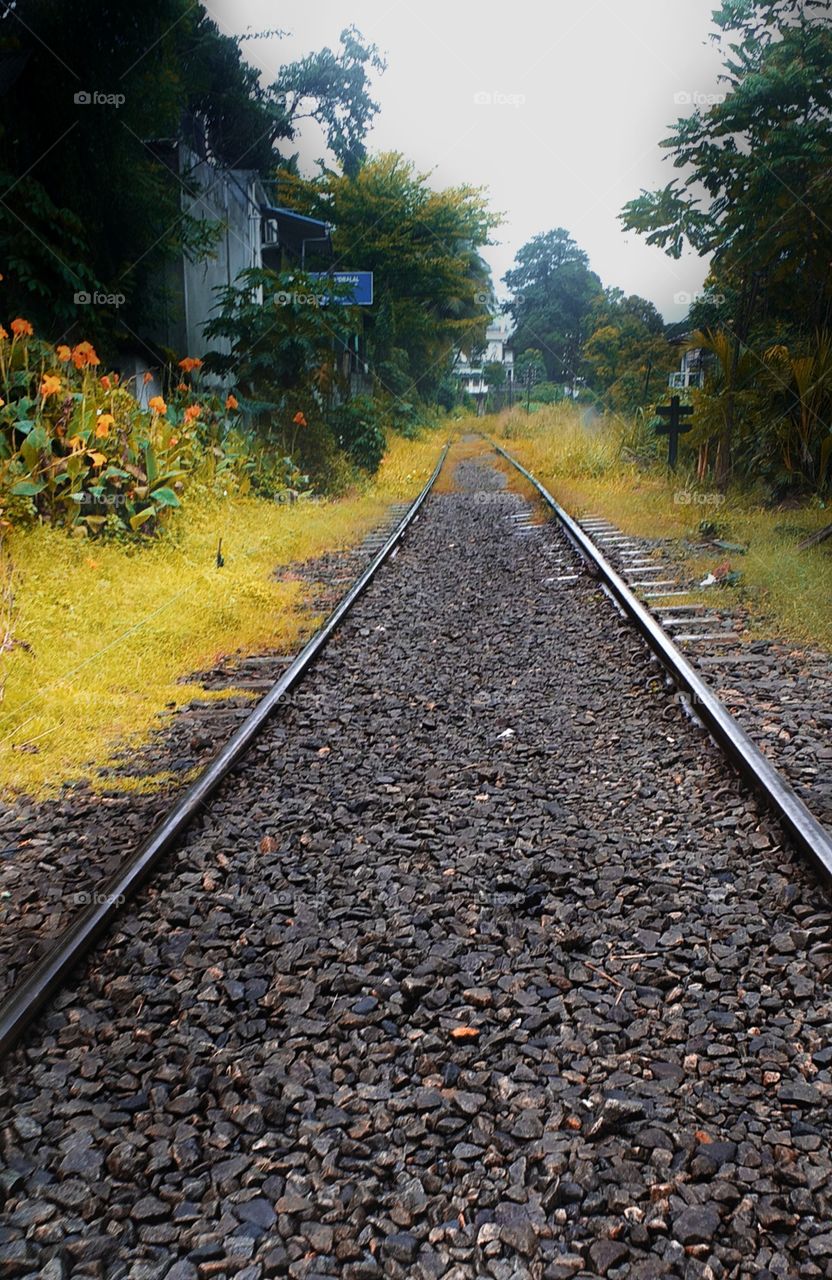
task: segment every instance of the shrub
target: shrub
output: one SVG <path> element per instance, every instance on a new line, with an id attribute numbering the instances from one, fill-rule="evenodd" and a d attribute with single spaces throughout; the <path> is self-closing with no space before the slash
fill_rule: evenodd
<path id="1" fill-rule="evenodd" d="M 228 439 L 238 408 L 233 396 L 223 400 L 217 393 L 200 396 L 192 378 L 202 362 L 188 357 L 180 363 L 179 381 L 169 397 L 154 396 L 146 409 L 139 402 L 131 386 L 114 373 L 99 375 L 100 359 L 90 342 L 53 347 L 36 338 L 28 321 L 18 316 L 11 324 L 12 337 L 0 327 L 0 500 L 6 519 L 17 524 L 37 520 L 88 535 L 144 536 L 158 530 L 171 510 L 178 508 L 185 486 L 209 456 L 217 471 L 232 472 L 236 487 L 249 483 L 249 463 L 237 441 L 228 456 L 219 442 Z"/>

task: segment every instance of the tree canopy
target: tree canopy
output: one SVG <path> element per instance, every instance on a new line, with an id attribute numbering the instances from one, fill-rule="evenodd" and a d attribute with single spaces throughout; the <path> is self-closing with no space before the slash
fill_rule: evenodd
<path id="1" fill-rule="evenodd" d="M 513 295 L 506 308 L 515 322 L 514 344 L 516 349 L 537 348 L 542 352 L 548 379 L 557 383 L 574 382 L 579 373 L 582 347 L 589 334 L 588 326 L 592 303 L 602 292 L 601 280 L 589 267 L 588 257 L 564 228 L 558 228 L 536 236 L 518 251 L 514 265 L 502 279 Z"/>
<path id="2" fill-rule="evenodd" d="M 54 337 L 69 331 L 80 318 L 74 294 L 96 290 L 125 297 L 117 310 L 84 309 L 84 329 L 106 345 L 142 332 L 158 304 L 158 282 L 165 262 L 184 250 L 195 256 L 211 251 L 202 225 L 182 211 L 182 187 L 192 185 L 170 162 L 170 142 L 186 143 L 196 155 L 226 167 L 253 170 L 267 177 L 296 163 L 290 148 L 302 119 L 313 116 L 322 126 L 330 150 L 347 171 L 354 171 L 364 159 L 363 136 L 378 107 L 369 94 L 369 73 L 384 66 L 378 53 L 353 27 L 344 30 L 337 50 L 324 49 L 281 68 L 274 83 L 263 86 L 259 71 L 244 59 L 239 41 L 221 32 L 204 7 L 189 0 L 156 0 L 148 6 L 113 0 L 76 0 L 70 22 L 63 0 L 0 0 L 0 92 L 4 98 L 0 137 L 0 249 L 9 304 Z"/>
<path id="3" fill-rule="evenodd" d="M 428 174 L 419 172 L 399 152 L 370 157 L 353 176 L 326 170 L 316 180 L 290 179 L 283 183 L 283 197 L 297 208 L 333 223 L 334 269 L 369 270 L 374 272 L 374 305 L 364 322 L 368 357 L 377 386 L 402 401 L 433 397 L 457 349 L 468 351 L 482 344 L 493 304 L 489 269 L 479 253 L 499 219 L 489 210 L 483 190 L 465 185 L 436 192 L 428 183 Z"/>
<path id="4" fill-rule="evenodd" d="M 728 321 L 743 340 L 754 330 L 770 339 L 813 331 L 832 322 L 832 101 L 832 24 L 829 1 L 729 0 L 713 15 L 724 56 L 725 99 L 678 120 L 662 144 L 682 176 L 627 203 L 622 214 L 623 224 L 678 258 L 686 245 L 711 258 L 710 285 L 725 301 L 696 318 Z"/>

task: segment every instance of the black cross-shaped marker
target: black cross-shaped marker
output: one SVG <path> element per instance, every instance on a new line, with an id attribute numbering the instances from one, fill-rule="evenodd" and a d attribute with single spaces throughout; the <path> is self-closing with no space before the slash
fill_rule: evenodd
<path id="1" fill-rule="evenodd" d="M 679 396 L 672 396 L 668 406 L 657 406 L 656 412 L 660 416 L 668 419 L 667 424 L 660 424 L 656 429 L 658 434 L 665 434 L 669 436 L 668 463 L 671 468 L 675 470 L 678 453 L 678 435 L 692 429 L 692 423 L 683 423 L 682 419 L 694 413 L 693 406 L 681 405 Z"/>

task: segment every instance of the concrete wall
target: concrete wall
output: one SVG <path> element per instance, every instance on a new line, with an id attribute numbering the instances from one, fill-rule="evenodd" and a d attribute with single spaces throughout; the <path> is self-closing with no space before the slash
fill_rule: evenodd
<path id="1" fill-rule="evenodd" d="M 261 266 L 261 222 L 256 178 L 251 172 L 243 170 L 218 170 L 205 161 L 194 164 L 189 173 L 189 185 L 198 184 L 198 194 L 192 199 L 183 192 L 183 208 L 193 217 L 206 222 L 219 231 L 219 239 L 212 257 L 208 261 L 192 262 L 185 258 L 183 266 L 184 317 L 184 352 L 192 356 L 203 356 L 210 346 L 217 350 L 227 350 L 227 345 L 218 339 L 209 344 L 204 337 L 203 326 L 216 312 L 218 300 L 216 289 L 232 285 L 243 270 Z M 187 153 L 182 160 L 187 163 Z"/>

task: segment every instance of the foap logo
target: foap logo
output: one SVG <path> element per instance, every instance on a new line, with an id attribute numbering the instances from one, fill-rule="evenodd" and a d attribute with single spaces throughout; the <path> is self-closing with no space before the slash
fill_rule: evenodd
<path id="1" fill-rule="evenodd" d="M 717 492 L 697 492 L 688 490 L 674 492 L 674 503 L 678 505 L 713 506 L 722 505 L 726 500 L 724 494 Z"/>
<path id="2" fill-rule="evenodd" d="M 501 91 L 486 91 L 482 90 L 474 93 L 473 100 L 475 105 L 520 107 L 526 103 L 526 95 L 521 93 L 509 93 Z"/>
<path id="3" fill-rule="evenodd" d="M 722 305 L 725 301 L 725 295 L 721 294 L 713 294 L 706 291 L 698 291 L 694 292 L 684 291 L 678 291 L 673 296 L 673 302 L 677 305 L 689 306 L 695 303 L 704 302 L 708 302 L 717 305 Z"/>
<path id="4" fill-rule="evenodd" d="M 87 291 L 77 291 L 73 296 L 75 304 L 81 306 L 92 305 L 96 306 L 119 307 L 124 304 L 126 300 L 125 295 L 118 293 L 108 294 L 98 291 L 91 292 Z"/>
<path id="5" fill-rule="evenodd" d="M 674 93 L 673 98 L 674 104 L 678 106 L 710 107 L 724 103 L 727 95 L 718 93 L 706 93 L 699 91 L 680 90 Z"/>
<path id="6" fill-rule="evenodd" d="M 81 891 L 75 892 L 72 896 L 74 903 L 79 906 L 96 905 L 102 905 L 106 906 L 115 905 L 123 906 L 126 900 L 125 895 L 121 894 L 104 894 L 98 892 L 94 891 Z"/>
<path id="7" fill-rule="evenodd" d="M 298 306 L 325 306 L 327 301 L 326 295 L 322 294 L 292 292 L 283 290 L 275 293 L 274 297 L 275 303 L 279 306 L 293 305 Z"/>
<path id="8" fill-rule="evenodd" d="M 120 108 L 126 100 L 125 95 L 120 93 L 104 93 L 97 91 L 79 91 L 74 94 L 73 100 L 76 105 L 106 106 Z"/>

